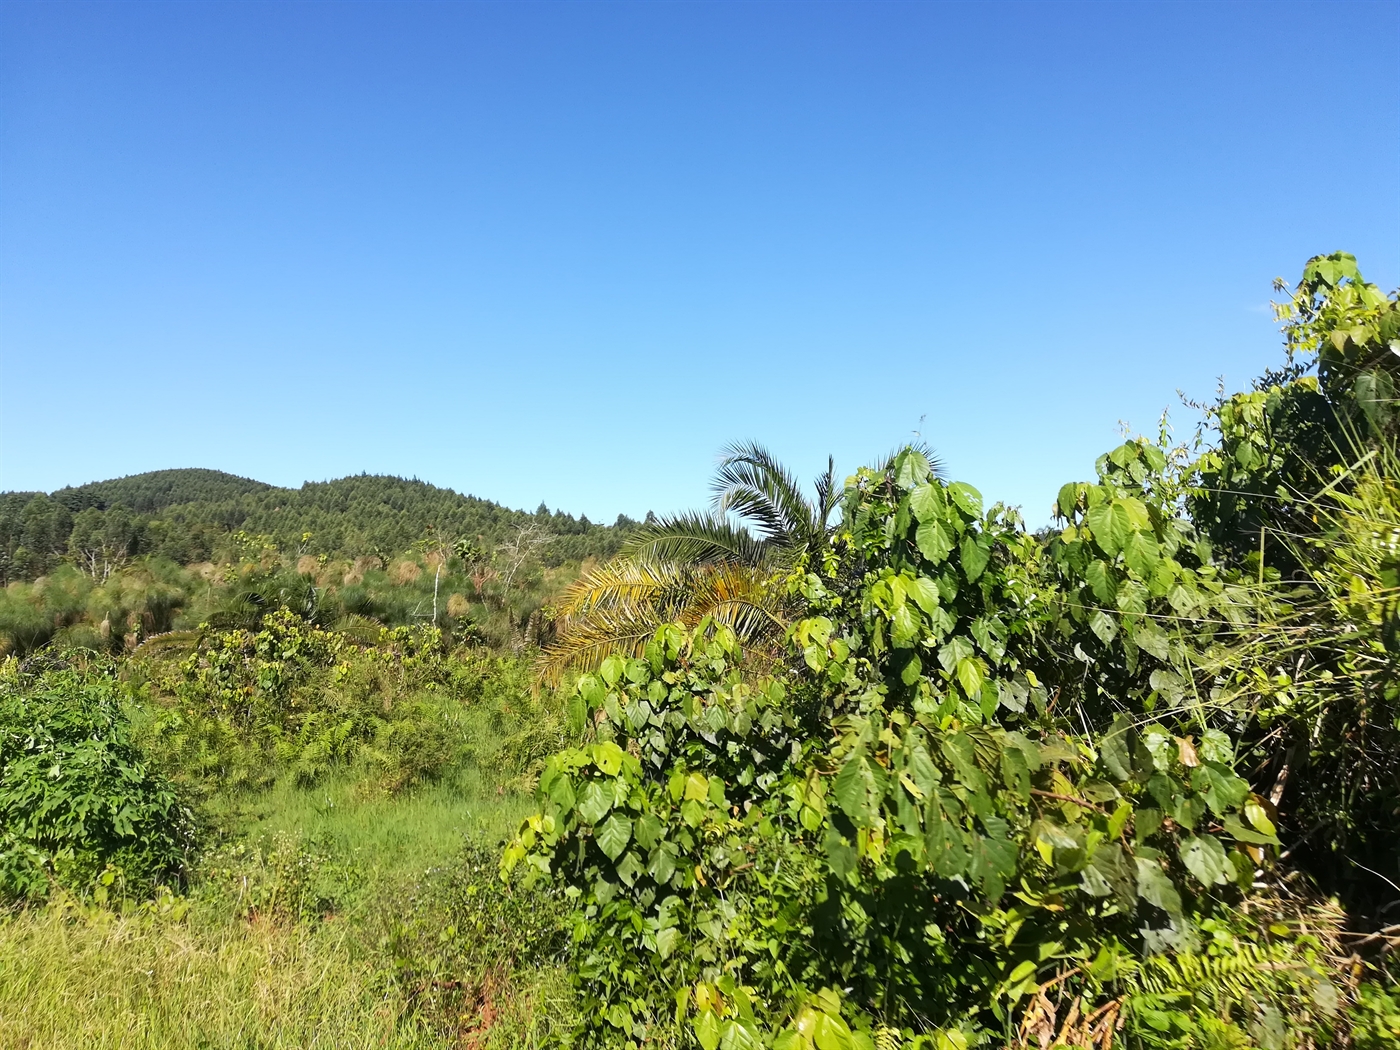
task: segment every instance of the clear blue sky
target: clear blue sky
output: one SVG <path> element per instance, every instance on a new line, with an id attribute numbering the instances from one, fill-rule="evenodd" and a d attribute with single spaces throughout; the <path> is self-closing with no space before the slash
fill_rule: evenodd
<path id="1" fill-rule="evenodd" d="M 1318 4 L 316 4 L 0 5 L 0 489 L 42 489 L 164 467 L 208 466 L 287 485 L 365 471 L 404 474 L 529 509 L 540 501 L 600 520 L 702 504 L 717 450 L 729 440 L 759 438 L 805 475 L 832 453 L 849 470 L 920 431 L 959 476 L 1043 522 L 1060 483 L 1087 476 L 1124 421 L 1147 431 L 1177 396 L 1242 386 L 1280 354 L 1267 303 L 1273 276 L 1294 278 L 1309 255 L 1345 248 L 1387 289 L 1400 282 L 1400 3 Z"/>

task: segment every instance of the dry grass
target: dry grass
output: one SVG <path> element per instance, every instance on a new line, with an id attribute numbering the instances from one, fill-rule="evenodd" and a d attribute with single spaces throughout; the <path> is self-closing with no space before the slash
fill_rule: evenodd
<path id="1" fill-rule="evenodd" d="M 404 1005 L 367 962 L 356 960 L 342 932 L 332 925 L 317 929 L 271 922 L 212 921 L 144 913 L 128 915 L 58 904 L 0 921 L 0 1046 L 33 1050 L 225 1047 L 296 1048 L 399 1048 L 444 1046 L 443 1042 L 404 1015 Z"/>
<path id="2" fill-rule="evenodd" d="M 397 586 L 415 582 L 422 574 L 422 567 L 415 561 L 404 559 L 393 563 L 390 568 L 390 578 Z"/>

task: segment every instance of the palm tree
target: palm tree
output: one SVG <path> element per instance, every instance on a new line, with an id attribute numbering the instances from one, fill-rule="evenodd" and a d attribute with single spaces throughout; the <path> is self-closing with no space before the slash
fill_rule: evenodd
<path id="1" fill-rule="evenodd" d="M 776 641 L 788 623 L 788 603 L 779 585 L 782 575 L 803 555 L 818 555 L 831 539 L 831 519 L 840 499 L 833 459 L 815 482 L 815 499 L 808 499 L 794 475 L 760 444 L 748 441 L 725 448 L 714 480 L 710 512 L 677 514 L 642 526 L 614 560 L 584 573 L 564 594 L 559 605 L 556 641 L 544 651 L 541 670 L 545 680 L 557 682 L 567 669 L 594 670 L 611 653 L 640 654 L 658 627 L 670 621 L 695 627 L 707 617 L 734 630 L 746 648 L 770 657 L 776 656 Z"/>

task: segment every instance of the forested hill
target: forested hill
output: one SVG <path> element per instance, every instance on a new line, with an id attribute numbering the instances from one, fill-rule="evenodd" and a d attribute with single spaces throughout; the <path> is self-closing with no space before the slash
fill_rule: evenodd
<path id="1" fill-rule="evenodd" d="M 554 564 L 613 554 L 634 522 L 622 515 L 610 526 L 541 507 L 531 514 L 420 481 L 387 476 L 358 475 L 327 482 L 308 482 L 298 489 L 282 488 L 210 469 L 161 470 L 44 493 L 0 493 L 0 581 L 31 579 L 98 546 L 122 558 L 150 553 L 185 564 L 231 556 L 240 545 L 271 543 L 283 552 L 355 557 L 363 554 L 394 555 L 430 537 L 449 543 L 466 541 L 488 550 L 530 525 L 553 537 L 541 552 L 545 562 Z"/>
<path id="2" fill-rule="evenodd" d="M 285 491 L 269 484 L 215 470 L 188 468 L 155 471 L 61 489 L 50 495 L 75 513 L 92 506 L 102 510 L 118 504 L 138 513 L 151 513 L 176 505 L 227 501 L 243 496 Z"/>

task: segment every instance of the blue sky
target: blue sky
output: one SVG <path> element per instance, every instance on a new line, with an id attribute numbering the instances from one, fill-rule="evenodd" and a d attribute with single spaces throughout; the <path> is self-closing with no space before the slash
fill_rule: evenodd
<path id="1" fill-rule="evenodd" d="M 1150 431 L 1179 388 L 1197 397 L 1240 386 L 1279 357 L 1269 280 L 1295 277 L 1310 254 L 1345 248 L 1387 289 L 1400 283 L 1400 3 L 1318 4 L 176 4 L 7 4 L 0 8 L 0 489 L 40 489 L 171 466 L 209 466 L 288 486 L 363 471 L 413 476 L 520 507 L 546 503 L 601 520 L 702 504 L 717 450 L 734 439 L 761 439 L 805 476 L 832 454 L 848 470 L 920 432 L 954 474 L 1042 522 L 1061 482 L 1091 476 L 1093 457 L 1118 441 L 1119 421 Z"/>

